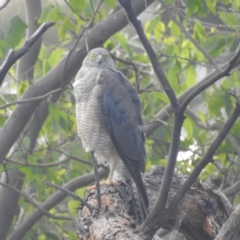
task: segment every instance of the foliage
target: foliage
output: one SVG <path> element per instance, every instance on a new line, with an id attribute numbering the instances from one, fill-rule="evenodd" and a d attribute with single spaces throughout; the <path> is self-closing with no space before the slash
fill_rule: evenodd
<path id="1" fill-rule="evenodd" d="M 239 24 L 237 13 L 240 5 L 238 1 L 224 0 L 185 1 L 175 0 L 164 1 L 172 8 L 176 18 L 195 40 L 197 44 L 193 43 L 176 23 L 170 19 L 166 19 L 166 14 L 162 7 L 156 6 L 148 10 L 153 14 L 146 21 L 142 21 L 144 30 L 173 89 L 178 96 L 201 80 L 214 68 L 197 45 L 200 45 L 205 49 L 219 66 L 228 60 L 236 48 L 236 44 L 239 40 Z M 49 114 L 40 131 L 34 151 L 29 153 L 30 141 L 26 136 L 16 154 L 8 154 L 9 158 L 22 163 L 18 167 L 21 172 L 25 174 L 24 186 L 35 199 L 39 203 L 48 198 L 55 190 L 45 188 L 44 184 L 45 180 L 61 185 L 78 176 L 93 171 L 90 166 L 72 159 L 62 164 L 51 167 L 28 166 L 34 164 L 54 163 L 63 159 L 65 154 L 72 155 L 89 161 L 89 154 L 84 152 L 76 135 L 75 104 L 71 84 L 58 101 L 49 105 Z M 239 73 L 236 71 L 230 76 L 217 82 L 194 99 L 186 112 L 186 119 L 183 126 L 181 141 L 176 171 L 189 174 L 204 155 L 235 106 L 235 100 L 230 91 L 235 95 L 239 94 L 238 90 L 240 86 Z M 50 43 L 43 42 L 37 61 L 34 67 L 34 80 L 17 81 L 15 64 L 10 70 L 11 78 L 5 85 L 3 93 L 0 97 L 0 106 L 20 99 L 26 90 L 40 78 L 50 72 L 56 66 L 72 47 L 81 32 L 87 25 L 93 14 L 92 6 L 96 9 L 98 1 L 81 0 L 81 4 L 76 0 L 69 0 L 68 5 L 60 5 L 56 2 L 49 1 L 36 20 L 38 24 L 51 20 L 56 23 L 56 28 L 51 30 L 58 40 Z M 116 58 L 117 68 L 123 72 L 139 92 L 143 108 L 143 116 L 146 124 L 152 120 L 169 102 L 159 82 L 153 72 L 150 61 L 132 28 L 128 28 L 116 33 L 104 43 L 104 47 L 108 48 Z M 213 162 L 205 168 L 200 177 L 201 180 L 207 180 L 216 189 L 220 187 L 223 189 L 239 180 L 238 173 L 240 159 L 230 141 L 227 137 L 216 153 Z M 147 158 L 147 167 L 148 171 L 153 165 L 165 165 L 168 154 L 171 137 L 173 120 L 172 115 L 146 140 Z M 34 226 L 33 230 L 40 230 L 38 237 L 34 231 L 29 232 L 25 239 L 77 239 L 71 232 L 70 224 L 63 221 L 43 218 Z M 23 44 L 24 40 L 23 34 L 27 26 L 23 19 L 17 13 L 11 20 L 9 28 L 3 41 L 0 38 L 0 59 L 5 59 L 10 48 L 16 49 Z M 106 0 L 93 20 L 92 27 L 107 18 L 116 7 L 116 0 Z M 62 207 L 57 206 L 50 211 L 55 214 L 62 211 L 65 216 L 74 215 L 74 209 L 79 205 L 69 197 L 62 202 Z M 16 106 L 12 105 L 0 110 L 0 126 L 3 126 Z M 26 218 L 33 210 L 32 205 L 20 198 L 19 203 L 24 210 Z M 240 121 L 238 121 L 231 130 L 231 134 L 240 147 L 239 138 Z M 6 169 L 16 168 L 15 163 L 7 162 Z M 239 204 L 239 194 L 231 199 L 235 204 Z M 84 189 L 80 189 L 77 193 L 83 198 Z M 214 19 L 215 24 L 205 19 Z M 4 167 L 0 165 L 0 171 L 4 172 Z M 59 238 L 59 232 L 64 233 Z"/>

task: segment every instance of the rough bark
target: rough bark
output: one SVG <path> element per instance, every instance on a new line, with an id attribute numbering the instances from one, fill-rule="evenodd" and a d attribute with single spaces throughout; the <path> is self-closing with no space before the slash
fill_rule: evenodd
<path id="1" fill-rule="evenodd" d="M 98 214 L 97 210 L 90 213 L 89 209 L 84 206 L 79 208 L 78 217 L 78 240 L 88 240 L 92 239 L 97 240 L 114 239 L 118 240 L 127 239 L 144 239 L 141 227 L 136 226 L 136 221 L 134 215 L 134 207 L 132 198 L 130 193 L 130 189 L 124 183 L 117 186 L 101 186 L 102 211 Z M 183 234 L 187 240 L 212 240 L 218 233 L 222 225 L 225 223 L 232 211 L 231 205 L 223 194 L 215 191 L 205 184 L 201 183 L 197 180 L 191 187 L 179 205 L 177 210 L 163 228 L 173 230 L 177 230 Z M 162 178 L 164 171 L 164 167 L 158 167 L 143 176 L 144 182 L 148 193 L 151 211 L 158 196 L 158 192 L 162 182 Z M 171 189 L 168 197 L 167 206 L 168 206 L 176 193 L 187 178 L 182 175 L 175 175 L 171 185 Z M 86 193 L 85 199 L 88 203 L 96 207 L 97 203 L 95 190 Z"/>

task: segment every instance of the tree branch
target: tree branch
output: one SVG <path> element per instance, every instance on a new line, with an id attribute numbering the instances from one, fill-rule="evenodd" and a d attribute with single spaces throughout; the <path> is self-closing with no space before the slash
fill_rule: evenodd
<path id="1" fill-rule="evenodd" d="M 119 0 L 120 3 L 125 10 L 127 14 L 129 20 L 133 25 L 149 57 L 152 64 L 154 70 L 164 89 L 164 90 L 168 97 L 170 101 L 173 108 L 176 109 L 178 105 L 176 96 L 169 83 L 167 79 L 158 62 L 158 60 L 150 43 L 146 37 L 143 30 L 140 22 L 136 17 L 133 10 L 130 0 Z"/>
<path id="2" fill-rule="evenodd" d="M 92 212 L 94 208 L 94 207 L 89 204 L 83 199 L 79 196 L 73 192 L 72 192 L 65 188 L 49 182 L 47 181 L 45 181 L 47 187 L 52 187 L 56 189 L 64 192 L 68 195 L 79 201 L 88 208 L 91 213 L 92 213 Z"/>
<path id="3" fill-rule="evenodd" d="M 0 182 L 0 186 L 1 185 L 7 188 L 12 190 L 17 193 L 23 197 L 24 197 L 25 200 L 31 204 L 40 211 L 46 216 L 53 219 L 69 221 L 69 220 L 73 220 L 71 218 L 63 216 L 57 216 L 50 213 L 36 203 L 30 196 L 15 188 L 8 184 L 6 184 L 2 182 Z"/>
<path id="4" fill-rule="evenodd" d="M 52 22 L 46 22 L 48 23 L 43 23 L 39 28 L 24 44 L 20 49 L 16 50 L 10 50 L 5 60 L 1 66 L 0 69 L 0 87 L 8 71 L 12 65 L 28 51 L 31 47 L 45 31 L 49 28 L 55 24 Z"/>
<path id="5" fill-rule="evenodd" d="M 48 97 L 54 93 L 58 92 L 63 90 L 63 88 L 58 88 L 58 89 L 51 91 L 41 96 L 37 97 L 30 98 L 22 100 L 14 101 L 1 106 L 0 105 L 0 109 L 3 109 L 13 105 L 27 103 L 33 101 L 43 100 L 44 99 Z"/>

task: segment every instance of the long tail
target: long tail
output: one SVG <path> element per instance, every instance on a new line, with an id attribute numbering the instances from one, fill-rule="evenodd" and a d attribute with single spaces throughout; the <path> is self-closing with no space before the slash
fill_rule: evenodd
<path id="1" fill-rule="evenodd" d="M 134 210 L 137 221 L 137 224 L 140 225 L 146 218 L 148 214 L 144 205 L 141 197 L 136 186 L 135 182 L 131 179 L 130 178 L 127 182 L 129 187 L 130 187 L 132 197 L 134 204 Z"/>
<path id="2" fill-rule="evenodd" d="M 145 217 L 144 219 L 145 219 L 148 213 L 148 211 L 149 203 L 147 194 L 142 178 L 141 174 L 138 168 L 139 167 L 134 164 L 131 164 L 131 168 L 130 173 L 137 187 L 138 192 L 140 196 L 142 208 L 143 208 Z"/>

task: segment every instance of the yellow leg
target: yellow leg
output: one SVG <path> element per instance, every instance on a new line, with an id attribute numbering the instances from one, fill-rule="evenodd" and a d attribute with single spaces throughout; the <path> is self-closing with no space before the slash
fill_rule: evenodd
<path id="1" fill-rule="evenodd" d="M 107 179 L 104 181 L 100 183 L 100 185 L 104 185 L 108 186 L 110 185 L 119 186 L 119 183 L 115 182 L 113 182 L 113 176 L 115 169 L 117 165 L 117 161 L 114 157 L 114 159 L 111 166 L 110 167 L 110 172 Z M 91 185 L 93 186 L 88 187 L 86 190 L 90 191 L 95 189 L 96 187 L 96 185 Z"/>
<path id="2" fill-rule="evenodd" d="M 107 179 L 100 184 L 105 185 L 111 185 L 118 186 L 120 185 L 116 182 L 113 182 L 113 176 L 115 169 L 117 165 L 117 161 L 115 157 L 112 163 L 112 166 L 110 167 L 110 171 L 109 175 Z"/>

